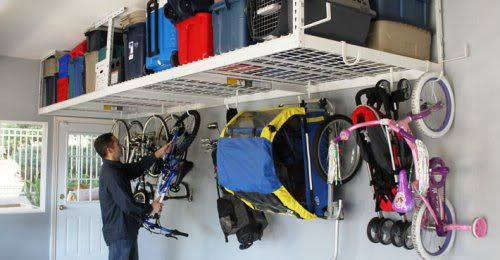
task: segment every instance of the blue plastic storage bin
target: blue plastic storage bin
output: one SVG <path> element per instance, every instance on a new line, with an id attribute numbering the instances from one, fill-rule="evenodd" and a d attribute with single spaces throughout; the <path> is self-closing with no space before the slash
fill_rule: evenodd
<path id="1" fill-rule="evenodd" d="M 69 66 L 70 60 L 71 58 L 69 53 L 60 57 L 58 61 L 59 65 L 59 74 L 58 78 L 65 78 L 69 76 Z"/>
<path id="2" fill-rule="evenodd" d="M 429 16 L 430 0 L 370 0 L 371 8 L 377 12 L 377 19 L 382 20 L 391 20 L 400 22 L 412 25 L 426 29 L 430 28 L 429 27 Z"/>
<path id="3" fill-rule="evenodd" d="M 69 66 L 69 98 L 71 98 L 79 96 L 83 94 L 84 92 L 84 57 L 82 56 L 72 59 L 71 60 Z"/>
<path id="4" fill-rule="evenodd" d="M 250 37 L 249 33 L 247 16 L 245 14 L 246 0 L 223 0 L 216 3 L 210 8 L 212 15 L 214 50 L 215 54 L 219 54 L 248 46 L 250 42 Z"/>
<path id="5" fill-rule="evenodd" d="M 124 64 L 125 80 L 128 80 L 143 76 L 146 59 L 146 24 L 143 22 L 139 23 L 133 24 L 124 29 L 124 48 L 125 46 Z"/>
<path id="6" fill-rule="evenodd" d="M 149 0 L 147 7 L 146 32 L 147 57 L 146 58 L 146 68 L 155 72 L 161 71 L 178 65 L 178 44 L 177 29 L 171 21 L 165 17 L 163 8 L 158 8 L 158 0 Z"/>

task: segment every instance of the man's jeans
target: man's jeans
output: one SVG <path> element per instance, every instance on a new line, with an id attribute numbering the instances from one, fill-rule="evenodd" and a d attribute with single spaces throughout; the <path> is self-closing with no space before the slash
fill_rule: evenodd
<path id="1" fill-rule="evenodd" d="M 120 240 L 112 242 L 110 246 L 109 247 L 109 260 L 138 260 L 138 250 L 137 239 L 133 239 L 135 240 Z"/>

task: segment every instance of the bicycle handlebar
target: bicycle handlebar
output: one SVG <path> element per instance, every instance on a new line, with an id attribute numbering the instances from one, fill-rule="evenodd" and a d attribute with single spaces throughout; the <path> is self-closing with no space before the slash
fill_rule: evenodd
<path id="1" fill-rule="evenodd" d="M 189 234 L 176 230 L 172 230 L 171 235 L 175 236 L 179 235 L 177 236 L 181 236 L 188 237 L 189 235 Z"/>

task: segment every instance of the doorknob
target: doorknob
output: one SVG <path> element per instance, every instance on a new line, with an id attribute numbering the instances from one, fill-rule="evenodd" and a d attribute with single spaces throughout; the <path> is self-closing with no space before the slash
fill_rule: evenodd
<path id="1" fill-rule="evenodd" d="M 60 205 L 59 208 L 61 210 L 63 210 L 67 208 L 66 206 L 62 205 Z"/>

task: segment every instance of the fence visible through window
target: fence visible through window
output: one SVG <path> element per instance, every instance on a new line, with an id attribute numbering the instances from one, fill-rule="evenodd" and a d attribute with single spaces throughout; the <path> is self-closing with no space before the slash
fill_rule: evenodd
<path id="1" fill-rule="evenodd" d="M 76 133 L 72 133 L 68 135 L 67 158 L 67 176 L 66 180 L 67 194 L 67 198 L 68 202 L 73 202 L 98 201 L 99 176 L 99 170 L 103 160 L 100 157 L 95 151 L 92 144 L 98 135 Z"/>
<path id="2" fill-rule="evenodd" d="M 42 160 L 47 159 L 42 157 L 43 139 L 43 126 L 39 124 L 30 124 L 2 123 L 0 126 L 0 205 L 3 207 L 20 207 L 30 205 L 35 208 L 40 206 L 41 171 L 42 164 Z"/>

